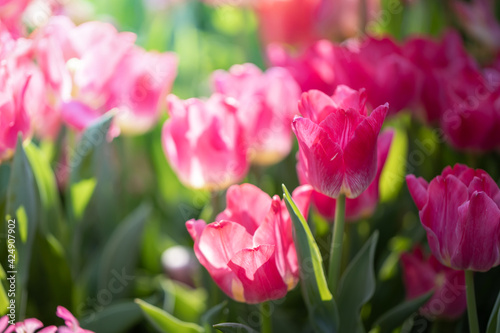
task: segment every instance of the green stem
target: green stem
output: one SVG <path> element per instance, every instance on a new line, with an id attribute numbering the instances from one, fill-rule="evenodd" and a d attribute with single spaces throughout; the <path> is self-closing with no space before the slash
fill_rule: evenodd
<path id="1" fill-rule="evenodd" d="M 476 305 L 475 293 L 474 284 L 474 280 L 473 278 L 474 272 L 469 270 L 465 270 L 466 288 L 466 295 L 467 301 L 468 317 L 469 323 L 470 333 L 480 333 L 477 314 Z"/>
<path id="2" fill-rule="evenodd" d="M 340 274 L 341 263 L 342 255 L 342 246 L 344 233 L 345 217 L 345 201 L 346 199 L 344 194 L 342 194 L 337 198 L 336 202 L 335 221 L 334 221 L 332 242 L 330 252 L 329 272 L 328 277 L 328 284 L 331 292 L 336 296 Z"/>
<path id="3" fill-rule="evenodd" d="M 272 333 L 272 320 L 270 307 L 269 302 L 264 302 L 260 304 L 261 324 L 261 333 Z"/>

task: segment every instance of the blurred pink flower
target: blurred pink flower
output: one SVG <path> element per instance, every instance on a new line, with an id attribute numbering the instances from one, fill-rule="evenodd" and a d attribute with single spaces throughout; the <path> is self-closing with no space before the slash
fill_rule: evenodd
<path id="1" fill-rule="evenodd" d="M 185 185 L 199 189 L 203 188 L 213 190 L 223 189 L 243 179 L 249 169 L 248 151 L 244 131 L 236 115 L 238 105 L 236 100 L 219 94 L 215 94 L 205 101 L 193 98 L 183 101 L 173 95 L 168 95 L 167 100 L 170 117 L 164 124 L 162 135 L 163 148 L 168 160 L 179 178 Z"/>
<path id="2" fill-rule="evenodd" d="M 377 172 L 375 177 L 367 189 L 356 198 L 352 199 L 347 198 L 346 201 L 345 216 L 348 221 L 356 221 L 362 218 L 368 218 L 375 212 L 379 199 L 379 185 L 380 179 L 391 145 L 394 134 L 394 130 L 390 129 L 386 129 L 380 134 L 377 141 Z M 318 211 L 327 221 L 332 222 L 335 216 L 336 199 L 327 196 L 317 191 L 313 191 L 312 198 L 313 203 Z M 299 168 L 299 178 L 305 178 L 300 173 L 301 170 Z M 305 181 L 301 180 L 301 184 Z"/>
<path id="3" fill-rule="evenodd" d="M 16 37 L 22 36 L 24 32 L 24 28 L 21 21 L 23 12 L 29 4 L 31 0 L 0 0 L 0 21 L 7 29 L 11 33 Z"/>
<path id="4" fill-rule="evenodd" d="M 447 166 L 441 174 L 428 183 L 423 179 L 409 174 L 406 178 L 408 187 L 418 209 L 421 222 L 427 233 L 427 237 L 430 248 L 435 257 L 444 265 L 459 270 L 487 271 L 500 264 L 500 190 L 494 180 L 484 171 L 480 169 L 475 170 L 457 163 L 453 168 Z"/>
<path id="5" fill-rule="evenodd" d="M 194 246 L 195 254 L 200 262 L 208 271 L 216 283 L 228 296 L 237 301 L 253 304 L 283 298 L 288 291 L 294 288 L 299 278 L 298 262 L 292 234 L 292 222 L 284 202 L 276 195 L 272 198 L 260 189 L 250 184 L 232 185 L 228 190 L 226 195 L 227 205 L 226 209 L 216 217 L 216 221 L 207 225 L 204 220 L 191 220 L 185 223 L 191 236 L 195 242 Z M 309 185 L 296 188 L 292 196 L 303 214 L 307 214 L 311 189 Z"/>
<path id="6" fill-rule="evenodd" d="M 423 295 L 429 291 L 434 290 L 434 294 L 428 302 L 420 308 L 420 313 L 425 316 L 431 319 L 439 318 L 451 320 L 459 318 L 465 311 L 467 307 L 465 288 L 465 276 L 464 271 L 455 270 L 442 265 L 433 255 L 425 256 L 421 248 L 417 246 L 412 253 L 404 253 L 401 257 L 401 263 L 403 270 L 403 279 L 405 286 L 408 299 L 413 299 Z"/>
<path id="7" fill-rule="evenodd" d="M 92 331 L 81 328 L 77 319 L 65 308 L 61 306 L 57 307 L 56 315 L 65 321 L 65 326 L 61 326 L 58 328 L 58 332 L 61 333 L 93 333 Z"/>
<path id="8" fill-rule="evenodd" d="M 263 165 L 275 164 L 289 154 L 292 144 L 291 124 L 293 117 L 297 112 L 297 102 L 300 96 L 300 89 L 295 81 L 285 69 L 276 67 L 270 68 L 264 73 L 253 64 L 233 65 L 228 72 L 220 70 L 213 73 L 213 85 L 215 91 L 236 99 L 239 103 L 237 116 L 245 131 L 250 150 L 250 157 L 253 163 Z"/>
<path id="9" fill-rule="evenodd" d="M 462 0 L 454 0 L 452 3 L 452 7 L 459 20 L 459 22 L 470 35 L 486 46 L 493 50 L 500 50 L 500 25 L 495 16 L 495 1 L 491 0 L 473 0 L 470 2 L 466 2 Z"/>
<path id="10" fill-rule="evenodd" d="M 304 176 L 305 181 L 313 186 L 315 190 L 335 199 L 340 194 L 344 194 L 349 198 L 356 198 L 368 187 L 376 176 L 377 166 L 377 139 L 389 107 L 387 103 L 376 108 L 371 114 L 367 115 L 365 90 L 356 91 L 346 86 L 337 86 L 334 96 L 330 97 L 321 92 L 313 90 L 303 94 L 299 103 L 299 110 L 303 117 L 296 117 L 293 122 L 293 129 L 299 144 L 299 163 L 297 167 Z"/>

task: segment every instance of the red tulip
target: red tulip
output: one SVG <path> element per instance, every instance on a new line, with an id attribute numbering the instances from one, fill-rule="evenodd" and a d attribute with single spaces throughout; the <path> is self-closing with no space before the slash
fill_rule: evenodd
<path id="1" fill-rule="evenodd" d="M 213 75 L 213 83 L 215 91 L 238 100 L 240 106 L 237 112 L 237 116 L 244 129 L 250 148 L 250 156 L 253 163 L 263 165 L 275 164 L 288 155 L 292 147 L 292 136 L 290 124 L 297 110 L 297 102 L 300 96 L 300 89 L 287 70 L 280 68 L 270 68 L 264 73 L 256 66 L 250 63 L 242 65 L 233 65 L 229 72 L 218 70 Z"/>
<path id="2" fill-rule="evenodd" d="M 465 284 L 465 276 L 464 271 L 455 270 L 442 265 L 433 255 L 426 257 L 420 247 L 416 247 L 412 253 L 406 253 L 401 256 L 401 262 L 403 270 L 403 279 L 405 286 L 408 299 L 414 299 L 434 289 L 434 294 L 428 302 L 420 308 L 420 313 L 428 318 L 457 319 L 463 314 L 467 307 L 466 301 Z"/>
<path id="3" fill-rule="evenodd" d="M 298 168 L 303 172 L 305 180 L 318 191 L 331 197 L 338 197 L 342 192 L 349 198 L 355 198 L 366 190 L 375 177 L 377 168 L 377 138 L 388 110 L 388 104 L 377 107 L 369 116 L 365 107 L 366 95 L 364 91 L 355 91 L 345 86 L 338 86 L 332 98 L 315 90 L 303 94 L 299 103 L 299 110 L 304 117 L 296 117 L 293 122 L 292 127 L 298 139 L 300 156 Z"/>
<path id="4" fill-rule="evenodd" d="M 367 218 L 373 214 L 377 206 L 379 198 L 379 183 L 381 174 L 388 156 L 394 134 L 394 130 L 386 130 L 380 134 L 377 143 L 377 172 L 375 178 L 366 190 L 356 198 L 352 199 L 346 199 L 345 216 L 348 221 L 356 221 L 362 218 Z M 312 195 L 312 201 L 320 214 L 329 221 L 333 221 L 335 215 L 336 199 L 327 196 L 315 190 Z"/>
<path id="5" fill-rule="evenodd" d="M 207 225 L 204 220 L 190 220 L 185 224 L 194 242 L 194 251 L 199 261 L 208 271 L 219 287 L 230 297 L 236 301 L 250 303 L 258 303 L 284 297 L 289 289 L 294 288 L 298 281 L 299 275 L 296 251 L 293 241 L 291 220 L 284 202 L 276 195 L 272 198 L 260 189 L 250 184 L 232 185 L 228 190 L 226 195 L 227 205 L 226 209 L 216 217 L 216 221 Z M 311 188 L 307 186 L 302 186 L 293 191 L 293 197 L 303 214 L 307 213 Z"/>
<path id="6" fill-rule="evenodd" d="M 434 256 L 444 265 L 459 270 L 487 271 L 500 264 L 500 191 L 497 185 L 485 171 L 479 169 L 475 170 L 457 163 L 454 168 L 446 167 L 441 175 L 433 179 L 429 184 L 423 179 L 409 174 L 406 178 L 408 187 L 417 206 L 422 224 L 427 233 L 428 242 Z"/>
<path id="7" fill-rule="evenodd" d="M 236 116 L 237 109 L 236 100 L 216 94 L 206 101 L 194 99 L 183 101 L 172 95 L 167 96 L 170 118 L 164 123 L 162 138 L 164 151 L 172 167 L 182 182 L 186 185 L 198 189 L 203 188 L 212 190 L 223 189 L 241 180 L 245 176 L 249 166 L 247 155 L 248 150 L 245 139 L 243 130 Z"/>

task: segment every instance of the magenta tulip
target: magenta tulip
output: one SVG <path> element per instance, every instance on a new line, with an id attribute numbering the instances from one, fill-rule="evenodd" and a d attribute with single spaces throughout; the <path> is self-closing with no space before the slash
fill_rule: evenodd
<path id="1" fill-rule="evenodd" d="M 428 242 L 434 256 L 443 264 L 456 270 L 486 271 L 500 264 L 500 191 L 497 185 L 485 171 L 479 169 L 475 170 L 457 163 L 453 168 L 447 166 L 441 175 L 433 179 L 429 184 L 423 179 L 409 174 L 406 178 L 408 187 L 419 211 L 421 222 L 427 233 Z"/>
<path id="2" fill-rule="evenodd" d="M 356 198 L 368 187 L 375 177 L 377 169 L 377 138 L 388 110 L 388 104 L 377 107 L 369 116 L 365 107 L 366 95 L 364 91 L 356 91 L 344 86 L 338 86 L 332 98 L 318 91 L 312 91 L 303 94 L 299 106 L 299 110 L 304 117 L 295 117 L 292 126 L 293 130 L 297 137 L 299 145 L 300 163 L 298 167 L 304 175 L 305 181 L 313 186 L 315 190 L 334 198 L 343 193 L 349 198 Z"/>
<path id="3" fill-rule="evenodd" d="M 375 178 L 366 190 L 356 198 L 352 199 L 346 199 L 345 218 L 349 221 L 356 221 L 363 218 L 368 218 L 375 212 L 379 199 L 379 185 L 380 179 L 391 145 L 394 134 L 394 130 L 390 129 L 382 132 L 379 136 L 377 143 L 377 172 Z M 333 222 L 335 215 L 336 199 L 327 196 L 315 190 L 312 195 L 312 201 L 318 212 L 328 221 Z"/>
<path id="4" fill-rule="evenodd" d="M 249 165 L 247 153 L 248 149 L 243 129 L 237 118 L 237 105 L 235 100 L 215 93 L 206 102 L 195 98 L 183 101 L 173 95 L 169 95 L 167 99 L 170 117 L 164 124 L 162 138 L 164 151 L 172 167 L 180 179 L 185 185 L 198 189 L 219 190 L 238 182 L 246 175 Z"/>
<path id="5" fill-rule="evenodd" d="M 300 97 L 300 88 L 287 70 L 280 68 L 270 68 L 264 73 L 255 65 L 247 63 L 242 65 L 233 65 L 228 72 L 219 70 L 213 74 L 213 83 L 215 91 L 238 100 L 239 106 L 237 116 L 245 131 L 250 150 L 250 157 L 253 163 L 261 165 L 270 165 L 278 162 L 288 155 L 292 147 L 292 136 L 290 123 L 297 112 L 297 102 Z"/>
<path id="6" fill-rule="evenodd" d="M 433 295 L 429 301 L 420 308 L 420 313 L 425 316 L 431 319 L 437 318 L 450 320 L 459 318 L 465 311 L 467 307 L 465 288 L 465 275 L 463 271 L 458 271 L 442 265 L 433 255 L 425 256 L 421 248 L 417 246 L 412 253 L 404 253 L 401 257 L 401 263 L 403 271 L 403 279 L 406 290 L 407 299 L 413 299 L 423 295 L 428 292 L 434 291 Z"/>
<path id="7" fill-rule="evenodd" d="M 228 296 L 237 301 L 253 304 L 284 297 L 289 289 L 294 288 L 298 281 L 299 275 L 297 257 L 292 235 L 292 223 L 284 202 L 276 195 L 272 198 L 260 189 L 250 184 L 232 185 L 228 190 L 226 195 L 227 205 L 226 209 L 216 217 L 216 221 L 207 225 L 204 220 L 190 220 L 185 224 L 194 242 L 194 250 L 199 261 L 208 271 L 216 283 Z M 310 186 L 302 186 L 293 191 L 293 197 L 303 214 L 307 213 L 311 189 Z"/>

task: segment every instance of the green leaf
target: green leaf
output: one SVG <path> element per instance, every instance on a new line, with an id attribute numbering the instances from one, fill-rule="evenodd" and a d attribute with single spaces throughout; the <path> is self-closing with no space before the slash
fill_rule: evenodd
<path id="1" fill-rule="evenodd" d="M 26 153 L 31 165 L 37 186 L 42 209 L 41 210 L 40 229 L 44 235 L 51 233 L 58 239 L 62 239 L 66 229 L 66 225 L 63 222 L 61 203 L 56 180 L 50 164 L 41 150 L 30 142 L 25 148 Z"/>
<path id="2" fill-rule="evenodd" d="M 0 316 L 2 316 L 7 313 L 7 307 L 9 304 L 9 300 L 5 291 L 3 283 L 1 281 L 5 281 L 6 277 L 5 271 L 3 269 L 1 265 L 0 264 Z"/>
<path id="3" fill-rule="evenodd" d="M 181 321 L 165 311 L 161 309 L 143 301 L 139 299 L 136 299 L 135 302 L 139 305 L 148 321 L 160 332 L 169 333 L 173 332 L 180 333 L 200 333 L 204 332 L 204 329 L 198 325 L 194 323 L 189 323 Z"/>
<path id="4" fill-rule="evenodd" d="M 59 174 L 64 174 L 69 172 L 69 179 L 70 183 L 67 195 L 70 199 L 67 201 L 71 203 L 69 213 L 72 224 L 76 223 L 82 215 L 90 198 L 89 192 L 91 183 L 85 183 L 86 195 L 83 199 L 84 205 L 82 203 L 77 191 L 73 190 L 73 186 L 82 186 L 82 180 L 95 178 L 95 174 L 94 170 L 96 164 L 98 164 L 96 153 L 99 148 L 103 147 L 106 143 L 106 137 L 110 127 L 114 112 L 108 112 L 87 128 L 79 141 L 67 165 L 62 165 L 58 166 L 59 170 Z M 76 194 L 78 197 L 73 198 Z"/>
<path id="5" fill-rule="evenodd" d="M 139 253 L 139 248 L 142 237 L 143 228 L 151 212 L 151 206 L 147 203 L 143 203 L 130 214 L 120 224 L 114 232 L 103 250 L 100 268 L 99 288 L 112 289 L 108 286 L 118 280 L 119 286 L 115 285 L 113 289 L 113 295 L 118 297 L 125 294 L 131 284 L 130 281 L 134 278 L 131 274 L 135 271 L 135 266 Z"/>
<path id="6" fill-rule="evenodd" d="M 217 324 L 213 326 L 213 327 L 222 332 L 227 333 L 257 333 L 259 332 L 245 325 L 238 323 L 220 323 L 222 324 Z"/>
<path id="7" fill-rule="evenodd" d="M 341 319 L 339 330 L 341 332 L 350 332 L 355 333 L 364 331 L 363 325 L 360 316 L 360 308 L 373 296 L 376 285 L 376 280 L 374 270 L 374 260 L 376 245 L 378 238 L 378 232 L 376 231 L 361 249 L 349 265 L 342 276 L 339 287 L 338 303 L 339 315 Z"/>
<path id="8" fill-rule="evenodd" d="M 6 271 L 17 271 L 16 281 L 18 286 L 18 290 L 16 290 L 16 297 L 19 308 L 23 308 L 21 302 L 23 293 L 28 281 L 32 247 L 39 219 L 38 216 L 38 204 L 37 189 L 32 169 L 23 147 L 22 138 L 19 137 L 12 165 L 11 174 L 7 194 L 6 212 L 7 216 L 6 222 L 9 220 L 15 220 L 15 242 L 16 256 L 15 267 L 6 266 Z M 5 223 L 4 232 L 7 232 L 7 223 Z"/>
<path id="9" fill-rule="evenodd" d="M 395 329 L 402 325 L 408 318 L 422 306 L 429 301 L 432 296 L 434 292 L 432 291 L 413 299 L 400 304 L 383 314 L 380 318 L 376 320 L 373 326 L 377 328 L 382 332 L 391 332 Z"/>
<path id="10" fill-rule="evenodd" d="M 166 307 L 165 309 L 171 312 L 173 315 L 182 320 L 190 322 L 197 322 L 206 308 L 207 293 L 204 288 L 192 288 L 175 281 L 166 279 L 162 279 L 161 284 L 162 288 L 165 292 L 168 299 L 173 300 L 173 307 L 172 311 Z"/>
<path id="11" fill-rule="evenodd" d="M 283 186 L 284 198 L 294 226 L 294 238 L 299 262 L 301 282 L 304 296 L 310 317 L 311 323 L 316 332 L 326 332 L 331 333 L 337 331 L 338 315 L 336 305 L 331 293 L 328 288 L 322 264 L 322 258 L 318 246 L 306 221 L 297 207 L 284 184 Z"/>
<path id="12" fill-rule="evenodd" d="M 142 311 L 137 303 L 129 301 L 127 302 L 119 303 L 111 305 L 98 312 L 92 313 L 80 320 L 81 327 L 95 332 L 118 333 L 127 331 L 131 327 L 140 321 L 142 317 Z"/>
<path id="13" fill-rule="evenodd" d="M 224 301 L 213 307 L 203 314 L 201 318 L 201 322 L 204 326 L 206 331 L 209 332 L 213 326 L 217 321 L 220 321 L 220 318 L 224 309 L 227 305 L 227 300 L 224 300 Z"/>
<path id="14" fill-rule="evenodd" d="M 94 178 L 90 178 L 88 179 L 84 179 L 72 185 L 70 189 L 71 193 L 72 203 L 75 218 L 80 221 L 86 208 L 91 198 L 97 183 L 97 180 Z"/>
<path id="15" fill-rule="evenodd" d="M 500 291 L 499 293 L 494 306 L 491 313 L 488 323 L 486 333 L 500 333 Z"/>

